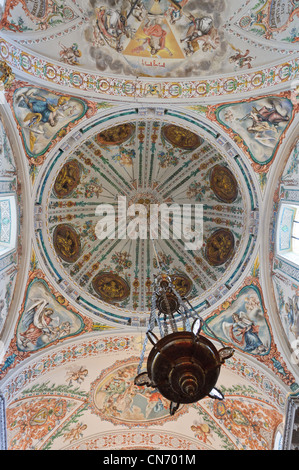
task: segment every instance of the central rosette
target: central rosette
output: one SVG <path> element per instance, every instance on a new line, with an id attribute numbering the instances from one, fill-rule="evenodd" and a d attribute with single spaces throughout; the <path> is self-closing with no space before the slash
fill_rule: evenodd
<path id="1" fill-rule="evenodd" d="M 161 204 L 161 197 L 159 197 L 159 194 L 153 191 L 146 191 L 144 192 L 139 192 L 133 196 L 128 200 L 128 207 L 135 206 L 143 206 L 146 211 L 146 216 L 148 222 L 150 220 L 151 208 L 153 205 L 157 205 Z M 144 212 L 142 210 L 141 216 L 142 216 Z"/>

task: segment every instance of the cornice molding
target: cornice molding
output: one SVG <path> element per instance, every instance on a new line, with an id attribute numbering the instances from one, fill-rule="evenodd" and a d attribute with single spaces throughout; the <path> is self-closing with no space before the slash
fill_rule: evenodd
<path id="1" fill-rule="evenodd" d="M 6 425 L 6 421 L 5 402 L 4 398 L 1 393 L 0 396 L 0 451 L 7 450 L 7 444 Z"/>
<path id="2" fill-rule="evenodd" d="M 229 74 L 200 78 L 167 80 L 159 78 L 143 77 L 122 77 L 102 74 L 74 66 L 72 67 L 52 60 L 36 53 L 12 40 L 9 35 L 1 32 L 0 37 L 0 59 L 6 61 L 16 74 L 22 78 L 38 80 L 41 85 L 48 83 L 49 86 L 66 90 L 70 93 L 80 93 L 95 99 L 158 102 L 182 102 L 200 100 L 233 97 L 243 97 L 249 93 L 253 94 L 265 92 L 267 94 L 279 88 L 285 87 L 299 77 L 298 60 L 297 54 L 293 54 L 286 58 L 265 67 L 252 69 L 248 73 L 240 72 L 233 75 Z"/>

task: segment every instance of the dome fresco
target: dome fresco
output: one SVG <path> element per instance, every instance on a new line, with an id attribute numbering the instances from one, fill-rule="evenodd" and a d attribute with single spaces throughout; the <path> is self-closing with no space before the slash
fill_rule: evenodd
<path id="1" fill-rule="evenodd" d="M 263 0 L 258 3 L 248 0 L 241 6 L 238 0 L 216 0 L 204 1 L 199 4 L 196 0 L 114 0 L 64 1 L 58 0 L 54 3 L 39 0 L 35 2 L 7 0 L 1 19 L 2 43 L 1 57 L 22 72 L 62 87 L 66 85 L 75 91 L 79 89 L 112 99 L 195 99 L 251 92 L 296 79 L 296 23 L 298 16 L 298 8 L 295 2 L 286 0 Z"/>
<path id="2" fill-rule="evenodd" d="M 70 152 L 64 161 L 59 159 L 42 185 L 46 188 L 40 200 L 47 222 L 43 230 L 43 250 L 61 278 L 67 280 L 80 297 L 80 302 L 87 302 L 97 313 L 97 307 L 115 310 L 126 317 L 132 312 L 146 313 L 150 311 L 152 291 L 152 273 L 157 272 L 160 264 L 177 278 L 182 288 L 186 287 L 190 298 L 197 304 L 204 303 L 208 296 L 225 284 L 232 274 L 232 260 L 243 256 L 248 244 L 248 237 L 241 235 L 249 221 L 250 208 L 247 183 L 241 172 L 207 140 L 187 128 L 161 121 L 136 119 L 135 123 L 112 126 L 91 136 Z M 191 208 L 191 236 L 195 229 L 195 206 L 202 207 L 202 242 L 192 250 L 186 248 L 189 234 L 184 232 L 183 207 Z M 127 223 L 132 223 L 140 215 L 137 209 L 129 216 L 129 207 L 142 205 L 146 213 L 140 223 L 147 227 L 143 239 L 131 236 L 129 228 L 124 236 L 121 232 L 121 205 L 123 200 L 127 211 Z M 110 238 L 109 230 L 101 240 L 96 229 L 101 220 L 99 209 L 102 205 L 110 205 L 115 213 L 114 236 Z M 167 212 L 165 221 L 158 213 L 156 236 L 152 235 L 151 207 L 163 204 L 180 212 Z M 182 237 L 174 232 L 179 220 Z M 170 224 L 166 234 L 165 223 Z"/>
<path id="3" fill-rule="evenodd" d="M 299 449 L 294 430 L 299 391 L 298 360 L 298 313 L 299 271 L 295 223 L 299 218 L 298 163 L 299 78 L 298 59 L 298 2 L 285 0 L 130 0 L 0 0 L 0 428 L 0 450 L 94 450 L 133 453 L 138 450 L 170 454 L 183 451 L 198 463 L 199 450 L 252 450 Z M 151 387 L 146 361 L 167 330 L 166 303 L 160 300 L 160 323 L 152 314 L 153 281 L 161 269 L 169 274 L 175 289 L 202 318 L 200 334 L 204 342 L 231 354 L 222 365 L 216 386 L 218 393 L 174 409 L 157 388 Z M 190 325 L 184 316 L 176 332 Z M 184 376 L 184 387 L 196 382 L 189 376 Z M 151 327 L 158 343 L 145 334 Z"/>
<path id="4" fill-rule="evenodd" d="M 298 10 L 294 2 L 289 3 L 285 0 L 275 1 L 270 4 L 265 0 L 257 4 L 248 1 L 240 8 L 239 1 L 216 0 L 204 1 L 199 4 L 196 0 L 112 0 L 95 0 L 68 2 L 56 1 L 55 6 L 42 0 L 34 3 L 23 0 L 16 5 L 13 0 L 7 0 L 0 25 L 4 32 L 13 32 L 17 41 L 32 50 L 67 65 L 79 67 L 113 75 L 163 77 L 200 77 L 222 73 L 231 73 L 242 70 L 247 71 L 266 62 L 275 62 L 279 57 L 279 48 L 287 55 L 295 50 L 296 37 L 294 31 Z M 62 29 L 68 31 L 68 37 L 61 37 L 57 32 Z M 47 46 L 49 34 L 53 46 L 50 50 Z M 268 53 L 266 59 L 262 49 Z M 271 41 L 277 41 L 274 48 Z"/>

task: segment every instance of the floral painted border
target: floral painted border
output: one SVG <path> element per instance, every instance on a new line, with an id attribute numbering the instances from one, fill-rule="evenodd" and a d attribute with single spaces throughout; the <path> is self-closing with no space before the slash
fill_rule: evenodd
<path id="1" fill-rule="evenodd" d="M 0 59 L 4 60 L 13 68 L 21 72 L 46 81 L 56 85 L 93 93 L 104 97 L 131 99 L 135 100 L 140 98 L 171 101 L 179 99 L 199 99 L 226 95 L 230 96 L 238 93 L 255 92 L 262 89 L 268 90 L 270 86 L 281 85 L 294 80 L 299 76 L 298 64 L 296 58 L 248 73 L 241 73 L 235 76 L 218 77 L 195 80 L 179 80 L 174 81 L 152 80 L 148 78 L 140 79 L 123 78 L 101 75 L 91 72 L 86 72 L 58 63 L 51 62 L 26 50 L 22 50 L 20 46 L 0 37 Z"/>

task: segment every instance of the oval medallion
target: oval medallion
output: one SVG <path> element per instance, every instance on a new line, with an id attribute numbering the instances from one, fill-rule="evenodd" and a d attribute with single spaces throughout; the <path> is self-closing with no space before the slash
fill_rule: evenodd
<path id="1" fill-rule="evenodd" d="M 211 188 L 217 197 L 222 201 L 226 203 L 231 203 L 235 201 L 238 195 L 238 187 L 237 182 L 234 176 L 230 170 L 226 167 L 221 165 L 217 165 L 212 169 L 210 180 Z"/>
<path id="2" fill-rule="evenodd" d="M 183 297 L 186 297 L 191 291 L 193 285 L 192 281 L 185 275 L 180 273 L 178 274 L 171 275 L 171 279 L 174 287 L 177 292 Z"/>
<path id="3" fill-rule="evenodd" d="M 72 160 L 67 162 L 60 171 L 55 181 L 54 187 L 54 191 L 55 195 L 59 198 L 64 198 L 70 195 L 80 182 L 80 172 L 81 174 L 80 164 L 76 160 Z"/>
<path id="4" fill-rule="evenodd" d="M 167 125 L 162 128 L 162 134 L 165 139 L 170 143 L 176 147 L 186 150 L 195 150 L 204 141 L 200 137 L 189 130 L 175 125 Z"/>
<path id="5" fill-rule="evenodd" d="M 94 278 L 92 282 L 94 289 L 101 299 L 106 302 L 111 303 L 120 302 L 124 300 L 129 296 L 130 292 L 130 288 L 126 281 L 117 274 L 104 272 L 105 273 L 101 273 Z"/>
<path id="6" fill-rule="evenodd" d="M 118 145 L 123 143 L 129 139 L 133 134 L 135 130 L 135 125 L 128 123 L 123 123 L 125 124 L 118 125 L 103 131 L 96 136 L 96 139 L 99 144 L 107 146 L 108 145 Z"/>
<path id="7" fill-rule="evenodd" d="M 206 257 L 210 265 L 215 266 L 219 266 L 223 264 L 231 258 L 234 252 L 234 237 L 231 231 L 226 229 L 220 229 L 215 231 L 208 240 L 206 246 Z"/>
<path id="8" fill-rule="evenodd" d="M 80 237 L 74 229 L 70 226 L 66 224 L 63 224 L 56 227 L 54 233 L 53 237 L 54 247 L 56 252 L 60 258 L 69 263 L 73 263 L 79 258 L 81 249 Z"/>

